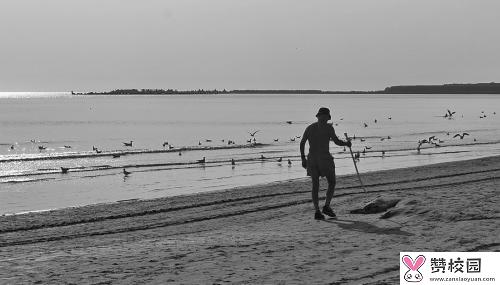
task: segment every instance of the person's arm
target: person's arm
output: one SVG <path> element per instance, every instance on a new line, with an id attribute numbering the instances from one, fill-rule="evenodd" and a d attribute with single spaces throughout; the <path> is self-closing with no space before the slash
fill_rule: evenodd
<path id="1" fill-rule="evenodd" d="M 308 139 L 309 131 L 308 133 L 309 127 L 307 127 L 304 132 L 304 133 L 300 142 L 300 151 L 301 155 L 302 165 L 305 169 L 307 161 L 307 159 L 306 161 L 305 150 L 305 144 Z"/>
<path id="2" fill-rule="evenodd" d="M 331 130 L 331 138 L 336 145 L 342 146 L 346 146 L 351 147 L 351 142 L 349 141 L 343 141 L 338 138 L 332 125 Z"/>

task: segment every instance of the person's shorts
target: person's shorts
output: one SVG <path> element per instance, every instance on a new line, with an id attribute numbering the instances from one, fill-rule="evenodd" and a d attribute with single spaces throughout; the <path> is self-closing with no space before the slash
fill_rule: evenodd
<path id="1" fill-rule="evenodd" d="M 322 155 L 313 155 L 309 154 L 307 158 L 307 175 L 315 177 L 335 177 L 335 166 L 334 161 L 332 156 L 328 154 Z"/>

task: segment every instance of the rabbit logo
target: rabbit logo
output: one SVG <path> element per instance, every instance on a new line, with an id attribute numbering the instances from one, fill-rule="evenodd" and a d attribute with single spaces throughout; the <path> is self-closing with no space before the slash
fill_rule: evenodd
<path id="1" fill-rule="evenodd" d="M 402 261 L 409 270 L 405 273 L 404 278 L 407 282 L 418 282 L 422 281 L 423 277 L 421 273 L 417 270 L 424 264 L 426 258 L 422 255 L 417 256 L 416 260 L 414 261 L 409 255 L 405 255 L 402 257 Z"/>

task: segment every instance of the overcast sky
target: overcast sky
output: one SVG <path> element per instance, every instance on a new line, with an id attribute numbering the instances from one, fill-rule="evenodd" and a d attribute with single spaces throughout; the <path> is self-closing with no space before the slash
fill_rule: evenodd
<path id="1" fill-rule="evenodd" d="M 400 84 L 429 84 L 500 81 L 500 1 L 496 0 L 358 0 L 300 0 L 146 0 L 142 1 L 112 0 L 1 0 L 0 5 L 0 91 L 99 91 L 119 88 L 230 89 L 313 89 L 336 90 L 372 90 Z"/>

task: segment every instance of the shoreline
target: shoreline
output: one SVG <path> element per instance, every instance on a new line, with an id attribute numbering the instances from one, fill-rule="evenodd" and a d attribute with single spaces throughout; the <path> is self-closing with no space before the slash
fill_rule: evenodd
<path id="1" fill-rule="evenodd" d="M 122 208 L 126 208 L 135 203 L 140 204 L 154 205 L 163 203 L 174 204 L 179 200 L 189 199 L 191 197 L 201 200 L 205 199 L 204 195 L 211 196 L 221 192 L 231 194 L 238 191 L 243 191 L 255 188 L 272 187 L 277 184 L 280 185 L 288 183 L 304 183 L 309 184 L 309 177 L 305 176 L 304 177 L 263 183 L 259 183 L 251 185 L 233 187 L 225 189 L 215 190 L 204 192 L 200 192 L 189 194 L 184 194 L 154 198 L 134 198 L 115 201 L 65 207 L 51 209 L 31 210 L 14 213 L 8 213 L 0 214 L 0 234 L 2 231 L 2 223 L 1 218 L 6 217 L 24 215 L 33 215 L 57 212 L 79 211 L 88 212 L 86 211 L 98 212 L 102 211 L 102 208 L 109 207 L 114 208 L 118 212 L 124 212 Z M 410 166 L 388 169 L 362 172 L 360 174 L 365 184 L 367 183 L 363 177 L 367 175 L 380 173 L 382 175 L 389 172 L 398 171 L 410 171 L 413 169 L 417 169 L 430 166 L 435 167 L 446 164 L 453 163 L 486 159 L 491 158 L 500 157 L 500 156 L 493 156 L 483 157 L 465 160 L 457 160 L 446 162 L 440 162 L 417 166 Z M 346 178 L 358 181 L 356 174 L 343 174 L 336 176 L 337 180 Z M 343 189 L 337 182 L 336 191 Z M 124 216 L 120 214 L 118 217 Z M 354 189 L 356 186 L 352 186 Z"/>
<path id="2" fill-rule="evenodd" d="M 258 283 L 302 283 L 305 279 L 310 284 L 393 284 L 399 281 L 399 251 L 485 251 L 500 250 L 500 194 L 500 155 L 470 160 L 440 163 L 431 165 L 363 173 L 362 177 L 368 192 L 364 194 L 355 175 L 339 176 L 332 204 L 339 218 L 314 221 L 310 192 L 310 181 L 306 178 L 255 186 L 142 201 L 126 201 L 118 203 L 69 208 L 47 212 L 0 217 L 0 267 L 7 269 L 0 274 L 0 282 L 21 283 L 47 282 L 58 283 L 148 283 L 199 284 L 228 282 L 235 284 Z M 378 197 L 402 199 L 395 209 L 395 215 L 389 219 L 379 219 L 383 213 L 367 215 L 351 214 L 351 210 Z M 326 184 L 323 178 L 320 184 L 320 204 L 324 198 Z"/>

